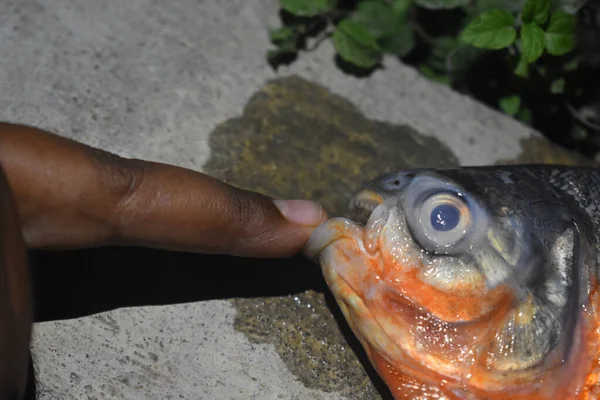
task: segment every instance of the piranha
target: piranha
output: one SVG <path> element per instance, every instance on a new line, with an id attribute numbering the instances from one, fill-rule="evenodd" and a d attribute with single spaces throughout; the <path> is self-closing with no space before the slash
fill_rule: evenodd
<path id="1" fill-rule="evenodd" d="M 450 169 L 415 169 L 386 174 L 371 181 L 351 200 L 349 218 L 332 218 L 316 229 L 304 251 L 319 263 L 326 281 L 349 325 L 363 347 L 369 359 L 396 399 L 534 399 L 600 399 L 600 294 L 599 287 L 600 169 L 551 165 L 489 166 Z"/>

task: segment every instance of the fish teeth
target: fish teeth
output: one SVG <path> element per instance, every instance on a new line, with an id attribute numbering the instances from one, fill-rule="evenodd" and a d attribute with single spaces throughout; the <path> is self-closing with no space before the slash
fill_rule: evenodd
<path id="1" fill-rule="evenodd" d="M 384 203 L 384 198 L 379 194 L 371 190 L 363 190 L 351 199 L 349 206 L 350 208 L 351 217 L 359 223 L 364 224 L 367 222 L 371 214 L 376 208 L 380 204 Z"/>
<path id="2" fill-rule="evenodd" d="M 356 199 L 352 201 L 350 206 L 352 217 L 357 223 L 365 224 L 376 207 L 376 205 L 366 201 Z"/>
<path id="3" fill-rule="evenodd" d="M 372 255 L 376 253 L 378 249 L 379 236 L 390 214 L 389 209 L 384 203 L 374 208 L 366 224 L 365 233 L 364 231 L 363 239 L 365 251 Z"/>

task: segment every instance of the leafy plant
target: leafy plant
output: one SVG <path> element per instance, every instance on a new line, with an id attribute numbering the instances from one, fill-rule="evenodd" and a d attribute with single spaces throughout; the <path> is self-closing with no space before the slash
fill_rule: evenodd
<path id="1" fill-rule="evenodd" d="M 352 7 L 344 8 L 340 0 L 280 0 L 282 10 L 296 17 L 305 19 L 293 23 L 289 26 L 271 30 L 271 40 L 277 47 L 269 53 L 270 58 L 282 53 L 300 51 L 298 38 L 310 32 L 310 25 L 321 19 L 326 22 L 325 36 L 332 36 L 335 49 L 342 59 L 360 68 L 372 68 L 379 64 L 383 55 L 388 54 L 404 57 L 416 46 L 415 35 L 421 35 L 423 39 L 433 45 L 438 45 L 437 40 L 429 36 L 415 18 L 419 8 L 434 10 L 463 9 L 466 24 L 460 33 L 461 43 L 456 43 L 456 47 L 466 44 L 482 49 L 491 50 L 505 49 L 519 41 L 524 62 L 530 64 L 539 58 L 545 50 L 551 55 L 564 55 L 574 48 L 575 16 L 562 10 L 561 1 L 543 0 L 528 0 L 521 6 L 522 1 L 506 0 L 358 0 Z"/>
<path id="2" fill-rule="evenodd" d="M 270 31 L 270 39 L 275 48 L 268 51 L 268 59 L 275 68 L 287 58 L 294 59 L 300 52 L 313 50 L 325 40 L 330 38 L 342 67 L 368 72 L 380 67 L 384 56 L 395 56 L 414 66 L 426 77 L 469 94 L 526 123 L 533 124 L 540 113 L 539 108 L 563 107 L 567 97 L 581 89 L 571 78 L 577 69 L 576 32 L 577 21 L 576 14 L 586 0 L 287 0 L 280 0 L 283 25 Z M 547 96 L 547 104 L 536 104 L 536 98 Z M 489 85 L 485 94 L 480 82 Z M 502 85 L 495 81 L 500 76 Z"/>

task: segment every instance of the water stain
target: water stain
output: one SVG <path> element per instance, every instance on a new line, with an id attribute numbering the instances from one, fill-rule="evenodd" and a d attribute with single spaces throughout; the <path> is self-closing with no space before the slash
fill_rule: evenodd
<path id="1" fill-rule="evenodd" d="M 337 393 L 348 398 L 360 400 L 377 399 L 381 397 L 357 356 L 341 334 L 340 329 L 322 294 L 314 291 L 306 292 L 289 296 L 257 299 L 234 299 L 238 314 L 235 325 L 238 330 L 244 333 L 253 343 L 272 343 L 290 371 L 307 387 Z"/>
<path id="2" fill-rule="evenodd" d="M 202 171 L 233 185 L 278 198 L 301 198 L 319 201 L 331 216 L 346 214 L 349 199 L 365 181 L 383 173 L 404 168 L 424 167 L 451 167 L 460 164 L 455 156 L 440 140 L 420 134 L 408 126 L 400 126 L 367 119 L 354 104 L 316 84 L 293 76 L 269 82 L 252 96 L 240 117 L 225 122 L 212 133 L 209 141 L 211 155 Z M 306 387 L 343 394 L 353 399 L 377 399 L 387 395 L 366 359 L 335 304 L 327 301 L 324 293 L 307 291 L 284 297 L 232 299 L 237 309 L 235 327 L 255 343 L 272 343 L 289 369 Z"/>
<path id="3" fill-rule="evenodd" d="M 364 182 L 380 174 L 403 168 L 422 167 L 447 167 L 459 165 L 458 159 L 438 138 L 423 136 L 411 128 L 368 119 L 349 101 L 330 92 L 325 88 L 295 76 L 269 82 L 251 98 L 241 117 L 227 121 L 213 132 L 209 140 L 212 155 L 202 170 L 229 183 L 275 197 L 313 199 L 321 202 L 327 211 L 333 215 L 344 215 L 350 198 Z"/>

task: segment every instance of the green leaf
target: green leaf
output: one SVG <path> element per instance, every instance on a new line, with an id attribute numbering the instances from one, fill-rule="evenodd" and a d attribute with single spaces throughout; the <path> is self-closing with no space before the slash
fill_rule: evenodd
<path id="1" fill-rule="evenodd" d="M 565 80 L 564 78 L 561 78 L 554 80 L 551 85 L 551 93 L 556 94 L 560 94 L 564 93 L 565 87 Z"/>
<path id="2" fill-rule="evenodd" d="M 512 95 L 510 96 L 504 97 L 499 100 L 499 107 L 504 113 L 508 115 L 513 116 L 518 112 L 521 104 L 521 98 L 517 95 Z"/>
<path id="3" fill-rule="evenodd" d="M 429 9 L 449 9 L 461 7 L 468 5 L 470 2 L 470 0 L 415 0 L 416 5 Z"/>
<path id="4" fill-rule="evenodd" d="M 394 15 L 398 17 L 405 17 L 407 13 L 412 6 L 413 4 L 413 0 L 392 0 L 392 4 L 391 4 Z"/>
<path id="5" fill-rule="evenodd" d="M 567 13 L 558 11 L 553 13 L 550 18 L 550 22 L 546 30 L 545 37 L 545 41 L 548 52 L 550 54 L 558 56 L 563 55 L 571 51 L 575 46 L 575 35 L 576 17 Z"/>
<path id="6" fill-rule="evenodd" d="M 380 49 L 372 35 L 361 25 L 356 22 L 349 19 L 343 19 L 337 26 L 332 35 L 334 47 L 340 56 L 344 60 L 362 68 L 371 68 L 380 62 L 381 54 Z"/>
<path id="7" fill-rule="evenodd" d="M 392 8 L 389 4 L 376 0 L 368 0 L 360 2 L 356 10 L 352 16 L 352 19 L 363 26 L 376 38 L 381 38 L 390 35 L 395 29 L 397 20 Z"/>
<path id="8" fill-rule="evenodd" d="M 419 66 L 419 70 L 422 75 L 428 79 L 433 81 L 447 85 L 451 84 L 451 79 L 447 74 L 443 74 L 436 71 L 428 65 L 423 64 Z"/>
<path id="9" fill-rule="evenodd" d="M 415 46 L 415 37 L 411 26 L 410 26 L 406 20 L 404 23 L 397 25 L 394 33 L 387 38 L 380 41 L 379 46 L 386 52 L 402 58 L 412 51 Z"/>
<path id="10" fill-rule="evenodd" d="M 455 37 L 443 36 L 435 39 L 432 44 L 431 51 L 427 59 L 427 64 L 433 68 L 440 71 L 447 71 L 447 59 L 450 53 L 461 45 L 461 44 Z"/>
<path id="11" fill-rule="evenodd" d="M 550 14 L 551 0 L 527 0 L 523 8 L 521 15 L 521 20 L 525 23 L 529 23 L 534 22 L 539 25 L 545 24 Z"/>
<path id="12" fill-rule="evenodd" d="M 574 58 L 568 62 L 563 66 L 563 70 L 571 72 L 577 69 L 579 65 L 579 60 L 578 58 Z"/>
<path id="13" fill-rule="evenodd" d="M 540 76 L 545 77 L 547 76 L 548 70 L 547 66 L 539 65 L 535 67 L 537 68 L 536 69 L 540 75 Z"/>
<path id="14" fill-rule="evenodd" d="M 273 29 L 269 31 L 269 34 L 271 41 L 275 43 L 292 39 L 295 35 L 295 30 L 289 27 L 280 27 L 282 28 Z"/>
<path id="15" fill-rule="evenodd" d="M 474 66 L 477 61 L 486 54 L 486 50 L 481 49 L 470 46 L 462 46 L 458 47 L 449 52 L 446 59 L 446 67 L 449 72 L 454 75 L 467 73 L 472 66 Z"/>
<path id="16" fill-rule="evenodd" d="M 529 63 L 536 61 L 542 54 L 544 50 L 544 39 L 545 41 L 544 30 L 534 23 L 523 24 L 521 29 L 522 49 L 522 54 L 525 60 Z"/>
<path id="17" fill-rule="evenodd" d="M 477 14 L 494 9 L 499 9 L 514 13 L 518 12 L 522 9 L 524 0 L 476 0 L 474 6 L 469 11 Z"/>
<path id="18" fill-rule="evenodd" d="M 527 78 L 529 75 L 529 65 L 528 63 L 522 55 L 514 71 L 512 72 L 517 76 L 523 78 Z"/>
<path id="19" fill-rule="evenodd" d="M 508 47 L 513 43 L 517 35 L 514 25 L 515 21 L 513 15 L 506 11 L 500 10 L 491 10 L 481 14 L 467 25 L 461 34 L 462 40 L 476 47 L 496 50 Z"/>
<path id="20" fill-rule="evenodd" d="M 521 108 L 517 114 L 516 115 L 517 118 L 524 123 L 528 125 L 531 125 L 533 119 L 532 114 L 532 112 L 527 108 Z"/>
<path id="21" fill-rule="evenodd" d="M 297 51 L 297 41 L 296 32 L 294 28 L 290 27 L 283 27 L 275 29 L 269 31 L 269 35 L 272 43 L 277 47 L 274 51 L 278 54 L 280 54 Z M 271 56 L 275 57 L 278 56 L 274 54 Z"/>
<path id="22" fill-rule="evenodd" d="M 380 51 L 376 38 L 369 32 L 365 26 L 357 22 L 347 18 L 338 23 L 336 27 L 336 31 L 341 31 L 346 35 L 350 37 L 362 46 L 371 50 Z"/>
<path id="23" fill-rule="evenodd" d="M 296 16 L 305 17 L 312 17 L 331 11 L 335 8 L 336 2 L 335 0 L 280 0 L 281 8 L 290 13 Z"/>
<path id="24" fill-rule="evenodd" d="M 297 50 L 297 42 L 296 37 L 297 36 L 293 35 L 284 39 L 278 40 L 274 40 L 273 42 L 277 48 L 273 51 L 276 51 L 277 53 L 281 53 L 296 52 Z"/>

